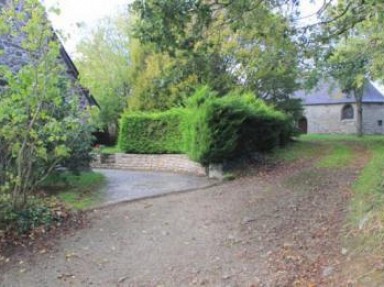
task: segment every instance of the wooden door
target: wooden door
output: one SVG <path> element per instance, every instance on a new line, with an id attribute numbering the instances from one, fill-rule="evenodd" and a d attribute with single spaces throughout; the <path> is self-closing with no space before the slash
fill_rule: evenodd
<path id="1" fill-rule="evenodd" d="M 308 126 L 307 119 L 304 117 L 300 119 L 298 123 L 298 127 L 301 133 L 306 134 L 308 133 Z"/>

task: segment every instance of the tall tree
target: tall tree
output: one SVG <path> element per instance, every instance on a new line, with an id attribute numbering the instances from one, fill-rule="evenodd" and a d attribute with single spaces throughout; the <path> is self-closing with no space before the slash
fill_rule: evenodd
<path id="1" fill-rule="evenodd" d="M 363 89 L 367 80 L 378 80 L 383 81 L 384 79 L 382 54 L 384 50 L 384 35 L 382 32 L 382 25 L 384 22 L 384 4 L 379 1 L 365 0 L 341 0 L 334 4 L 329 3 L 324 11 L 320 25 L 321 29 L 315 38 L 324 44 L 323 48 L 324 52 L 322 57 L 319 58 L 317 68 L 324 68 L 325 73 L 335 78 L 344 91 L 353 95 L 356 101 L 357 109 L 357 133 L 360 137 L 363 133 L 362 124 L 362 107 Z"/>
<path id="2" fill-rule="evenodd" d="M 135 22 L 132 35 L 143 44 L 152 46 L 156 53 L 168 54 L 170 58 L 177 60 L 184 59 L 176 66 L 185 67 L 184 71 L 195 75 L 198 84 L 207 84 L 222 95 L 232 89 L 238 89 L 251 90 L 263 98 L 275 100 L 285 98 L 297 88 L 296 79 L 298 75 L 298 52 L 292 37 L 292 31 L 288 20 L 274 10 L 277 4 L 281 5 L 287 1 L 182 1 L 152 0 L 142 1 L 136 0 L 131 6 L 131 10 L 139 17 L 139 21 Z"/>
<path id="3" fill-rule="evenodd" d="M 335 48 L 328 60 L 328 67 L 329 73 L 333 78 L 337 80 L 343 91 L 347 93 L 352 94 L 355 99 L 357 108 L 357 136 L 363 136 L 363 109 L 362 104 L 364 87 L 368 79 L 370 79 L 369 66 L 369 57 L 364 48 L 365 44 L 363 39 L 353 38 L 351 39 L 346 39 Z"/>
<path id="4" fill-rule="evenodd" d="M 121 14 L 116 17 L 103 19 L 96 28 L 91 33 L 88 39 L 83 40 L 78 46 L 77 49 L 79 55 L 76 61 L 81 77 L 81 84 L 87 87 L 100 104 L 101 108 L 96 114 L 96 121 L 101 129 L 109 130 L 110 134 L 115 135 L 116 127 L 121 113 L 127 105 L 127 99 L 131 89 L 129 76 L 130 74 L 130 57 L 128 49 L 129 43 L 129 32 L 125 14 Z"/>

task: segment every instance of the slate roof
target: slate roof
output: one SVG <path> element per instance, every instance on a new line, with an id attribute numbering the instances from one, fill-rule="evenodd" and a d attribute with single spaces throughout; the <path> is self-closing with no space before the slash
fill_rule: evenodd
<path id="1" fill-rule="evenodd" d="M 67 72 L 70 73 L 77 81 L 79 78 L 79 73 L 77 68 L 68 54 L 63 45 L 61 45 L 60 49 L 60 53 L 62 57 L 62 58 L 67 66 Z M 98 103 L 94 97 L 90 94 L 89 90 L 81 86 L 80 85 L 80 90 L 86 98 L 90 106 L 97 106 L 100 110 L 100 107 Z"/>
<path id="2" fill-rule="evenodd" d="M 335 104 L 354 103 L 355 101 L 353 96 L 346 93 L 343 93 L 339 86 L 334 82 L 324 81 L 320 83 L 319 82 L 318 86 L 310 91 L 301 90 L 296 92 L 293 96 L 294 98 L 298 98 L 303 100 L 303 105 L 314 105 Z M 363 103 L 384 103 L 384 97 L 383 93 L 378 90 L 375 85 L 368 81 L 364 88 L 363 95 Z"/>

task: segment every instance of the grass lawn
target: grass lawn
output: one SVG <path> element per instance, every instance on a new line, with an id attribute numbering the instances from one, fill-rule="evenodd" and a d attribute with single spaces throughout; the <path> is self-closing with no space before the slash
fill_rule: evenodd
<path id="1" fill-rule="evenodd" d="M 332 145 L 330 152 L 321 159 L 316 165 L 317 167 L 324 168 L 329 168 L 340 167 L 348 165 L 352 159 L 353 154 L 350 146 L 346 145 L 342 143 L 336 143 Z"/>
<path id="2" fill-rule="evenodd" d="M 365 167 L 357 180 L 353 185 L 354 195 L 351 205 L 351 224 L 360 231 L 361 238 L 364 242 L 364 248 L 368 250 L 373 250 L 377 248 L 384 250 L 384 170 L 384 139 L 367 141 L 365 142 L 371 154 L 371 159 Z"/>
<path id="3" fill-rule="evenodd" d="M 97 150 L 95 150 L 95 152 L 99 152 L 103 154 L 108 154 L 123 153 L 117 145 L 115 146 L 99 146 L 101 147 Z"/>
<path id="4" fill-rule="evenodd" d="M 293 161 L 300 159 L 305 159 L 310 158 L 316 155 L 319 150 L 318 145 L 312 142 L 304 141 L 302 137 L 300 137 L 293 142 L 284 147 L 275 149 L 270 156 L 271 161 L 282 161 L 286 162 Z"/>
<path id="5" fill-rule="evenodd" d="M 89 208 L 101 202 L 103 198 L 105 179 L 102 174 L 94 172 L 83 172 L 78 175 L 75 175 L 68 172 L 57 175 L 52 175 L 42 184 L 42 188 L 50 194 L 55 196 L 73 208 L 81 210 Z"/>

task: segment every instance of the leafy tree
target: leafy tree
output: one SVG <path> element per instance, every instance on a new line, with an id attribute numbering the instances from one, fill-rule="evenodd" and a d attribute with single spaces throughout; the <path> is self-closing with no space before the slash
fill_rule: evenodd
<path id="1" fill-rule="evenodd" d="M 329 4 L 325 8 L 320 24 L 322 32 L 315 35 L 317 40 L 325 44 L 322 49 L 322 57 L 318 57 L 317 68 L 323 70 L 323 74 L 329 75 L 337 80 L 343 91 L 352 94 L 356 100 L 357 110 L 357 133 L 360 137 L 363 133 L 362 126 L 362 105 L 363 89 L 366 81 L 374 79 L 384 81 L 382 53 L 384 50 L 384 35 L 382 32 L 382 26 L 384 19 L 384 5 L 378 1 L 369 1 L 354 0 L 348 1 L 342 0 L 333 5 Z"/>
<path id="2" fill-rule="evenodd" d="M 280 14 L 273 12 L 274 7 L 286 1 L 179 1 L 153 0 L 141 1 L 137 0 L 131 5 L 131 9 L 140 19 L 133 24 L 133 36 L 139 40 L 141 44 L 151 48 L 150 53 L 169 56 L 168 64 L 173 60 L 178 74 L 189 75 L 195 79 L 197 85 L 206 84 L 223 95 L 232 89 L 251 90 L 261 97 L 272 101 L 285 100 L 297 87 L 296 79 L 298 75 L 298 51 L 292 37 L 292 30 L 287 20 Z M 155 91 L 161 93 L 157 86 L 153 86 Z M 169 83 L 176 78 L 172 74 Z M 160 80 L 164 80 L 163 74 Z"/>
<path id="3" fill-rule="evenodd" d="M 17 11 L 13 5 L 17 5 L 19 1 L 14 1 L 1 11 L 0 20 L 2 31 L 22 40 L 22 48 L 28 53 L 29 63 L 21 68 L 17 73 L 12 73 L 8 67 L 1 67 L 1 76 L 8 84 L 0 90 L 0 191 L 11 197 L 13 206 L 18 209 L 23 207 L 27 200 L 38 184 L 46 178 L 58 165 L 75 158 L 88 160 L 88 151 L 90 147 L 90 133 L 86 118 L 79 109 L 78 98 L 73 89 L 73 83 L 69 80 L 64 66 L 59 56 L 59 44 L 53 36 L 51 28 L 45 17 L 45 12 L 38 0 L 24 1 L 23 11 Z"/>
<path id="4" fill-rule="evenodd" d="M 267 7 L 269 12 L 276 8 L 284 6 L 290 3 L 294 6 L 298 6 L 299 0 L 262 0 L 258 1 L 246 0 L 218 0 L 214 1 L 200 0 L 175 1 L 163 0 L 135 0 L 130 6 L 132 11 L 137 14 L 140 20 L 135 27 L 136 36 L 143 42 L 149 42 L 156 43 L 158 49 L 168 52 L 172 54 L 179 50 L 193 51 L 198 43 L 204 40 L 211 25 L 224 16 L 225 19 L 224 24 L 230 25 L 236 29 L 245 24 L 244 19 L 248 13 L 260 10 L 264 11 Z"/>
<path id="5" fill-rule="evenodd" d="M 101 129 L 109 130 L 110 135 L 115 136 L 116 127 L 121 113 L 127 105 L 127 99 L 131 89 L 130 81 L 129 77 L 130 73 L 130 56 L 127 48 L 129 44 L 128 30 L 128 26 L 125 21 L 127 19 L 123 13 L 114 18 L 105 18 L 91 34 L 89 38 L 84 40 L 78 45 L 77 49 L 79 56 L 76 61 L 81 77 L 81 83 L 90 90 L 102 108 L 95 113 L 95 119 Z"/>
<path id="6" fill-rule="evenodd" d="M 369 59 L 364 47 L 365 42 L 360 40 L 362 39 L 353 38 L 351 39 L 346 39 L 336 47 L 328 61 L 329 74 L 336 79 L 344 92 L 352 94 L 356 100 L 357 110 L 357 132 L 358 136 L 363 136 L 362 121 L 362 107 L 363 91 L 366 81 L 370 78 L 369 73 Z"/>
<path id="7" fill-rule="evenodd" d="M 232 57 L 232 61 L 237 65 L 234 71 L 236 78 L 242 79 L 242 89 L 254 91 L 263 99 L 275 102 L 285 99 L 299 87 L 296 80 L 299 74 L 298 55 L 298 48 L 292 39 L 292 32 L 288 23 L 281 15 L 270 12 L 270 6 L 260 6 L 259 8 L 242 14 L 242 22 L 231 25 L 228 39 L 224 45 L 223 49 L 228 57 Z"/>
<path id="8" fill-rule="evenodd" d="M 380 1 L 370 0 L 340 0 L 335 3 L 329 0 L 325 2 L 320 14 L 320 22 L 319 22 L 309 27 L 317 26 L 321 26 L 323 33 L 320 34 L 320 39 L 326 41 L 334 39 L 340 36 L 348 35 L 352 31 L 361 23 L 375 21 L 383 21 L 384 4 Z"/>

